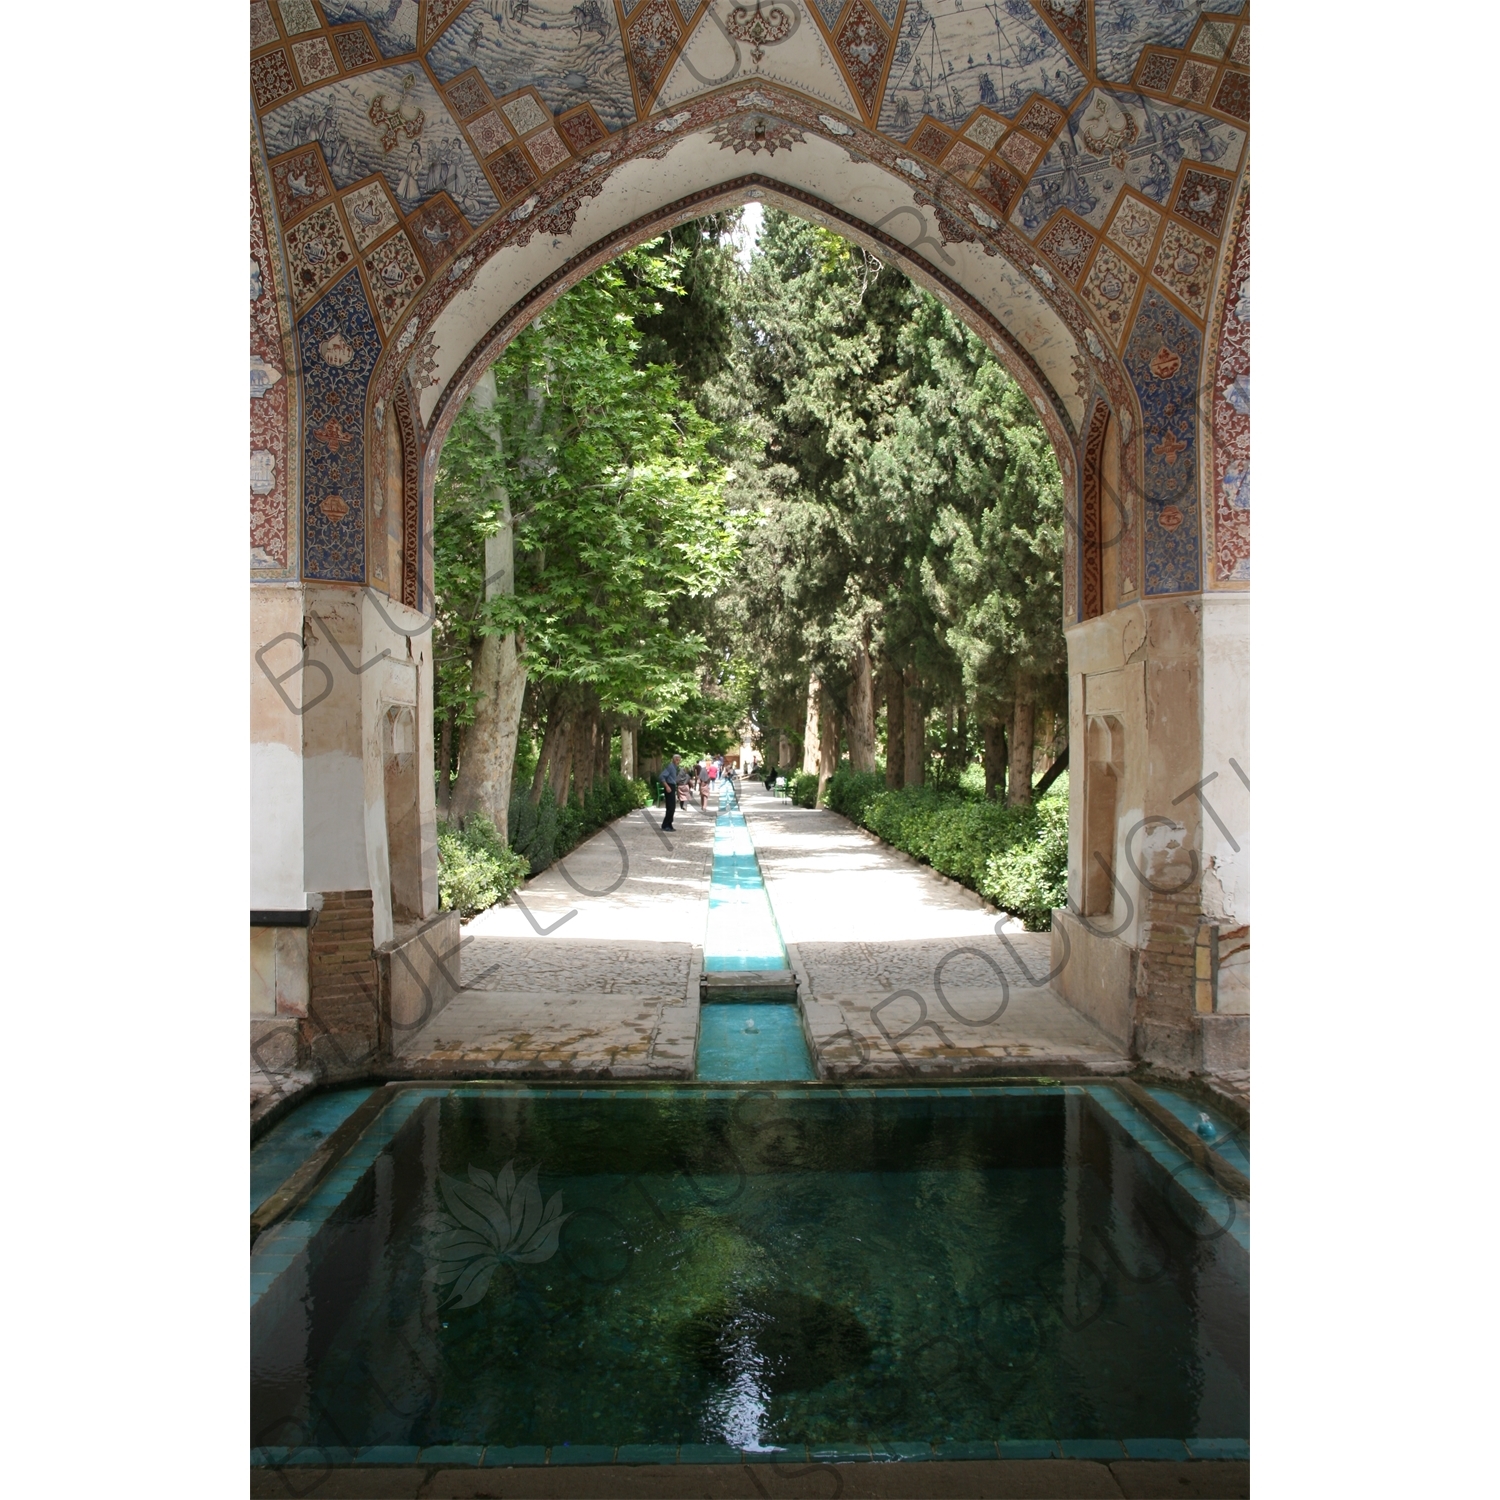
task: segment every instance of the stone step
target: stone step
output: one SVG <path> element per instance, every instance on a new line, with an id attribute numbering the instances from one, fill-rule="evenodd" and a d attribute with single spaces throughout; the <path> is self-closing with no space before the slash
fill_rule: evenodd
<path id="1" fill-rule="evenodd" d="M 771 970 L 722 971 L 704 972 L 700 975 L 699 993 L 700 1003 L 727 1002 L 795 1002 L 798 995 L 798 980 L 794 971 L 787 969 Z"/>

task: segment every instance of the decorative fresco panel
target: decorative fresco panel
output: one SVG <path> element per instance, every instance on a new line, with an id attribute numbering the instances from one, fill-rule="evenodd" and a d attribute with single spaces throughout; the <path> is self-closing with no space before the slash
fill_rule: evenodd
<path id="1" fill-rule="evenodd" d="M 384 58 L 398 57 L 415 50 L 417 41 L 418 5 L 415 0 L 323 0 L 323 9 L 331 26 L 348 22 L 363 22 L 368 26 Z"/>
<path id="2" fill-rule="evenodd" d="M 1106 235 L 1139 265 L 1144 265 L 1148 258 L 1162 219 L 1161 213 L 1141 200 L 1130 195 L 1123 194 Z"/>
<path id="3" fill-rule="evenodd" d="M 1168 106 L 1142 95 L 1094 88 L 1080 103 L 1036 170 L 1011 215 L 1011 222 L 1030 238 L 1036 238 L 1058 208 L 1066 208 L 1096 229 L 1102 228 L 1121 192 L 1127 187 L 1158 204 L 1165 204 L 1173 188 L 1179 164 L 1185 159 L 1208 163 L 1224 171 L 1234 171 L 1243 152 L 1245 130 L 1185 108 Z"/>
<path id="4" fill-rule="evenodd" d="M 474 66 L 497 99 L 526 87 L 535 88 L 553 114 L 559 114 L 590 103 L 611 132 L 635 121 L 635 106 L 616 14 L 610 0 L 518 0 L 492 4 L 474 0 L 425 54 L 434 73 L 444 84 Z"/>
<path id="5" fill-rule="evenodd" d="M 288 567 L 287 502 L 288 467 L 287 463 L 289 386 L 264 217 L 252 174 L 250 202 L 251 254 L 250 277 L 250 350 L 252 374 L 250 396 L 250 536 L 252 573 L 284 572 Z"/>
<path id="6" fill-rule="evenodd" d="M 365 401 L 367 385 L 382 347 L 358 273 L 351 271 L 299 320 L 298 337 L 303 376 L 305 443 L 303 473 L 303 575 L 333 581 L 363 582 L 365 558 Z"/>
<path id="7" fill-rule="evenodd" d="M 362 28 L 354 28 L 334 33 L 333 40 L 344 71 L 353 71 L 370 66 L 379 60 L 379 55 L 373 45 L 367 32 Z"/>
<path id="8" fill-rule="evenodd" d="M 270 173 L 278 210 L 284 227 L 333 195 L 320 150 L 315 147 L 309 147 L 272 165 Z"/>
<path id="9" fill-rule="evenodd" d="M 498 201 L 446 105 L 419 68 L 380 69 L 332 83 L 311 95 L 290 101 L 263 117 L 262 126 L 268 150 L 275 156 L 307 144 L 319 144 L 336 188 L 344 189 L 374 173 L 382 174 L 404 212 L 410 212 L 440 191 L 446 191 L 474 226 L 498 211 Z"/>
<path id="10" fill-rule="evenodd" d="M 383 179 L 377 178 L 368 183 L 343 195 L 342 202 L 359 249 L 363 250 L 394 228 L 400 220 Z"/>
<path id="11" fill-rule="evenodd" d="M 1149 285 L 1143 296 L 1124 358 L 1141 403 L 1145 457 L 1144 534 L 1145 563 L 1144 592 L 1147 596 L 1196 591 L 1201 587 L 1199 510 L 1197 476 L 1197 428 L 1201 335 L 1188 317 Z"/>
<path id="12" fill-rule="evenodd" d="M 1106 245 L 1097 254 L 1082 288 L 1083 299 L 1090 305 L 1114 346 L 1119 347 L 1128 324 L 1128 314 L 1141 280 L 1140 274 Z"/>
<path id="13" fill-rule="evenodd" d="M 1214 583 L 1249 583 L 1250 577 L 1250 252 L 1248 191 L 1229 273 L 1224 284 L 1212 402 L 1213 491 L 1212 576 Z"/>
<path id="14" fill-rule="evenodd" d="M 1215 261 L 1214 247 L 1190 229 L 1174 220 L 1169 220 L 1163 233 L 1152 268 L 1152 275 L 1166 286 L 1201 319 L 1205 316 L 1209 285 Z"/>
<path id="15" fill-rule="evenodd" d="M 1094 0 L 1095 72 L 1100 79 L 1124 82 L 1132 77 L 1143 49 L 1149 45 L 1174 48 L 1184 46 L 1202 12 L 1236 15 L 1244 8 L 1244 0 L 1156 0 L 1150 4 L 1137 0 Z"/>
<path id="16" fill-rule="evenodd" d="M 1041 93 L 1067 109 L 1087 83 L 1067 48 L 1042 17 L 1028 6 L 984 6 L 963 0 L 927 0 L 906 6 L 880 111 L 879 129 L 899 140 L 907 140 L 925 114 L 957 130 L 981 104 L 1014 120 L 1033 93 Z"/>
<path id="17" fill-rule="evenodd" d="M 294 298 L 300 308 L 312 300 L 328 283 L 351 265 L 353 257 L 336 209 L 331 202 L 307 215 L 284 233 Z"/>
<path id="18" fill-rule="evenodd" d="M 277 40 L 279 35 L 267 0 L 252 0 L 250 8 L 250 33 L 252 50 L 269 44 Z"/>

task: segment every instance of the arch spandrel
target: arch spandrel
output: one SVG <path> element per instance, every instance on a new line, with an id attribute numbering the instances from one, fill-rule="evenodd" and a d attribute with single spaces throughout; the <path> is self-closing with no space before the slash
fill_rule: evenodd
<path id="1" fill-rule="evenodd" d="M 982 326 L 1041 412 L 1076 483 L 1078 431 L 1097 391 L 1119 417 L 1126 582 L 1160 594 L 1242 582 L 1248 568 L 1247 526 L 1240 517 L 1233 560 L 1207 565 L 1218 534 L 1215 444 L 1165 432 L 1148 342 L 1164 330 L 1188 350 L 1200 383 L 1216 366 L 1223 303 L 1210 304 L 1248 151 L 1249 6 L 1186 3 L 1167 17 L 1122 4 L 981 7 L 874 0 L 761 0 L 761 7 L 655 0 L 627 4 L 432 0 L 395 9 L 373 0 L 252 4 L 252 89 L 269 176 L 262 215 L 297 326 L 286 331 L 293 348 L 307 343 L 303 323 L 363 303 L 357 370 L 377 354 L 364 389 L 342 392 L 344 409 L 373 423 L 403 378 L 413 385 L 413 428 L 426 448 L 478 346 L 512 310 L 535 306 L 590 247 L 627 242 L 630 227 L 746 175 L 789 198 L 787 206 L 873 244 Z M 349 567 L 317 565 L 330 512 L 368 510 L 349 463 L 340 461 L 334 500 L 322 492 L 332 462 L 307 422 L 287 450 L 288 568 L 306 534 L 297 572 L 356 582 Z M 947 60 L 941 88 L 913 68 L 913 37 Z M 289 405 L 305 404 L 306 371 L 293 371 Z M 256 572 L 282 574 L 262 544 Z"/>

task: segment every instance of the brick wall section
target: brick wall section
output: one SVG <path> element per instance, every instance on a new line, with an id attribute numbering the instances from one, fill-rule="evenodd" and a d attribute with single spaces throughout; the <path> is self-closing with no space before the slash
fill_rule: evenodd
<path id="1" fill-rule="evenodd" d="M 363 1062 L 377 1049 L 379 1038 L 379 999 L 377 966 L 373 945 L 373 902 L 370 890 L 323 893 L 323 906 L 309 934 L 310 1016 L 302 1024 L 315 1059 L 334 1069 Z"/>
<path id="2" fill-rule="evenodd" d="M 1168 894 L 1147 893 L 1137 969 L 1135 1050 L 1145 1059 L 1167 1061 L 1182 1066 L 1197 1066 L 1196 951 L 1201 911 L 1201 892 L 1196 883 Z"/>

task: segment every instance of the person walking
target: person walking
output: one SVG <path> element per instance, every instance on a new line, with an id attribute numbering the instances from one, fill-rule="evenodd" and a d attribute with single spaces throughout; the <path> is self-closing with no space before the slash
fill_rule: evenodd
<path id="1" fill-rule="evenodd" d="M 683 777 L 680 754 L 674 754 L 671 760 L 659 775 L 665 790 L 665 817 L 661 826 L 663 831 L 674 831 L 674 816 L 678 804 L 679 786 Z"/>
<path id="2" fill-rule="evenodd" d="M 711 759 L 700 768 L 699 782 L 700 810 L 706 811 L 710 786 L 716 776 L 715 767 Z"/>

